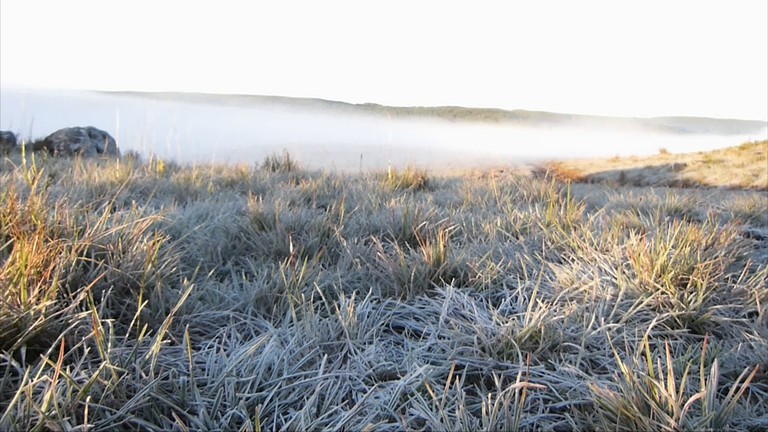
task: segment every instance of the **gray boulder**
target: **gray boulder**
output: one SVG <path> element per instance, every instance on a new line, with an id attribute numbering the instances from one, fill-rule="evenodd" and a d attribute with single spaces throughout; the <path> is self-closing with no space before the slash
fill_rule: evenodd
<path id="1" fill-rule="evenodd" d="M 5 154 L 9 152 L 14 149 L 17 145 L 17 139 L 16 135 L 12 132 L 8 131 L 0 131 L 0 154 Z"/>
<path id="2" fill-rule="evenodd" d="M 51 154 L 58 155 L 73 156 L 78 155 L 86 157 L 101 156 L 110 156 L 120 158 L 120 153 L 116 141 L 110 134 L 102 130 L 90 126 L 88 127 L 73 127 L 61 129 L 53 133 L 44 139 L 43 145 Z"/>

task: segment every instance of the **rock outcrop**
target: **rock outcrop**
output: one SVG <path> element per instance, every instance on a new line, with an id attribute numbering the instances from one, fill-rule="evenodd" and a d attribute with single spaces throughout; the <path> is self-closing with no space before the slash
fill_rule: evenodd
<path id="1" fill-rule="evenodd" d="M 12 132 L 8 131 L 0 131 L 0 154 L 5 154 L 16 148 L 17 144 L 18 144 L 16 135 Z"/>
<path id="2" fill-rule="evenodd" d="M 43 147 L 47 149 L 50 153 L 55 155 L 72 156 L 78 155 L 86 157 L 103 156 L 120 157 L 120 153 L 115 140 L 108 132 L 89 126 L 87 127 L 73 127 L 61 129 L 51 134 L 43 140 Z"/>

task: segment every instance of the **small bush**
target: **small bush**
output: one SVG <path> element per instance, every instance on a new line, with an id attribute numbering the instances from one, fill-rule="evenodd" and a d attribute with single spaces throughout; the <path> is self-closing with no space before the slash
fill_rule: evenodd
<path id="1" fill-rule="evenodd" d="M 561 163 L 550 163 L 545 166 L 547 174 L 563 181 L 567 181 L 577 183 L 586 182 L 588 181 L 588 177 L 578 170 L 570 168 Z"/>

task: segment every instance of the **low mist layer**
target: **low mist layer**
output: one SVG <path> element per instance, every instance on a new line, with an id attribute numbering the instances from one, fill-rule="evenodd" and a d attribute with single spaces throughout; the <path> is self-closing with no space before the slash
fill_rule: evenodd
<path id="1" fill-rule="evenodd" d="M 416 165 L 435 170 L 527 163 L 543 159 L 625 156 L 654 154 L 662 148 L 674 153 L 716 149 L 766 137 L 766 129 L 756 130 L 760 122 L 733 120 L 685 118 L 627 119 L 521 111 L 475 110 L 458 107 L 421 108 L 390 108 L 377 105 L 353 105 L 322 100 L 248 96 L 101 93 L 80 91 L 20 91 L 3 89 L 1 103 L 0 128 L 14 131 L 26 138 L 40 138 L 60 128 L 78 125 L 92 125 L 109 132 L 116 138 L 122 150 L 151 154 L 185 163 L 258 161 L 271 154 L 287 150 L 309 168 L 334 168 L 347 171 L 381 169 L 391 164 L 395 166 Z"/>

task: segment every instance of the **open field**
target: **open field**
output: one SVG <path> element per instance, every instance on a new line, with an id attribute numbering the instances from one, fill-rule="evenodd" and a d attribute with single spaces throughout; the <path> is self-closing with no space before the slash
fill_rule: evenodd
<path id="1" fill-rule="evenodd" d="M 768 202 L 764 191 L 745 190 L 653 188 L 571 184 L 555 176 L 529 176 L 514 172 L 440 176 L 416 169 L 355 175 L 302 170 L 286 155 L 270 157 L 257 165 L 183 167 L 170 162 L 127 155 L 120 161 L 51 159 L 14 153 L 0 160 L 0 430 L 6 430 L 461 430 L 672 430 L 709 429 L 766 430 L 768 419 Z"/>
<path id="2" fill-rule="evenodd" d="M 656 157 L 638 157 L 565 161 L 552 163 L 548 168 L 555 175 L 564 180 L 615 185 L 652 186 L 713 187 L 743 189 L 768 190 L 768 140 L 745 143 L 741 145 L 714 151 L 683 154 L 671 154 L 662 148 Z"/>

